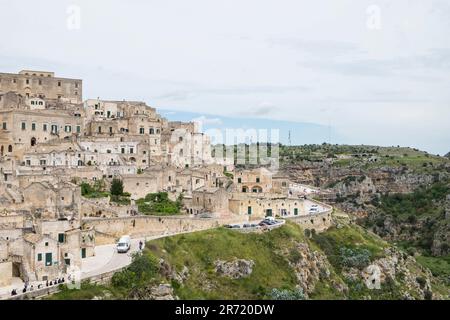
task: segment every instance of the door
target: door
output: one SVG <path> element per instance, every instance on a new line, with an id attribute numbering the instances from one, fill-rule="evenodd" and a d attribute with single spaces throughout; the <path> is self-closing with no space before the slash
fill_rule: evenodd
<path id="1" fill-rule="evenodd" d="M 46 253 L 45 256 L 45 266 L 51 266 L 52 264 L 52 253 Z"/>
<path id="2" fill-rule="evenodd" d="M 298 208 L 294 208 L 294 215 L 297 216 L 298 214 Z"/>
<path id="3" fill-rule="evenodd" d="M 81 251 L 81 256 L 82 258 L 86 258 L 86 248 L 82 248 Z"/>

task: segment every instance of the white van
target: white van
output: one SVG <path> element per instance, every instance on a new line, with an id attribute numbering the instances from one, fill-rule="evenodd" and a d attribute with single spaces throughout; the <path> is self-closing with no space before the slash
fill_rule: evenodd
<path id="1" fill-rule="evenodd" d="M 117 244 L 117 252 L 120 253 L 125 253 L 129 251 L 131 247 L 131 240 L 130 236 L 126 235 L 120 238 Z"/>

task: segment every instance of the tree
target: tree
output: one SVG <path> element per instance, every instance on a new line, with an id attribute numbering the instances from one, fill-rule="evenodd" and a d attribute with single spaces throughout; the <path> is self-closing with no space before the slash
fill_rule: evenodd
<path id="1" fill-rule="evenodd" d="M 110 190 L 111 195 L 114 195 L 119 196 L 123 194 L 123 184 L 122 180 L 115 178 L 112 181 L 111 185 Z"/>

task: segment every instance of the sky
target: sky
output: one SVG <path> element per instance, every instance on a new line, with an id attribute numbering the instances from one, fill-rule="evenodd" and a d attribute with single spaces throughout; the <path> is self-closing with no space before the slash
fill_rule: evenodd
<path id="1" fill-rule="evenodd" d="M 215 0 L 165 1 L 143 0 L 50 1 L 0 0 L 0 72 L 17 72 L 23 69 L 50 70 L 58 76 L 83 79 L 83 98 L 142 100 L 161 111 L 170 119 L 182 120 L 191 117 L 218 128 L 246 126 L 279 128 L 282 143 L 288 143 L 287 138 L 290 130 L 292 144 L 320 142 L 415 147 L 440 155 L 450 152 L 450 0 L 370 0 L 317 0 L 313 1 L 291 0 Z"/>

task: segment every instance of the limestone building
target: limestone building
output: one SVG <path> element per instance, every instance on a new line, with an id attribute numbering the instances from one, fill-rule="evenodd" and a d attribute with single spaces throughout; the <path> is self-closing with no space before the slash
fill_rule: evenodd
<path id="1" fill-rule="evenodd" d="M 43 71 L 23 70 L 16 74 L 12 73 L 0 73 L 0 94 L 9 92 L 13 92 L 19 94 L 27 99 L 31 98 L 35 98 L 65 101 L 63 102 L 82 103 L 82 80 L 56 77 L 53 72 Z"/>

